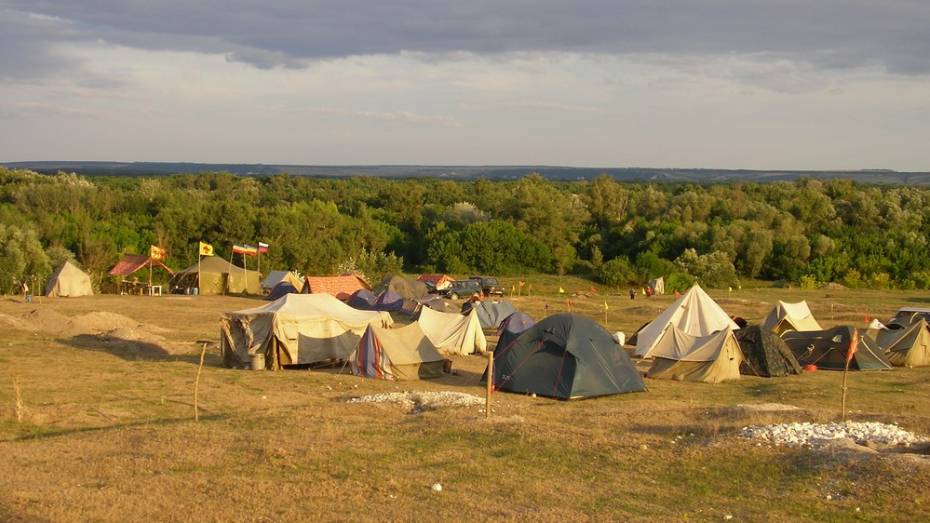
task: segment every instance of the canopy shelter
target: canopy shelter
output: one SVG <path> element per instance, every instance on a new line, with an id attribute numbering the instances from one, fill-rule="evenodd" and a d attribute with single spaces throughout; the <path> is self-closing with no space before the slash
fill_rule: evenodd
<path id="1" fill-rule="evenodd" d="M 305 277 L 302 289 L 302 293 L 307 294 L 312 294 L 325 293 L 334 296 L 340 300 L 347 301 L 352 294 L 361 289 L 372 290 L 367 282 L 356 274 L 347 274 L 339 276 L 309 276 Z"/>
<path id="2" fill-rule="evenodd" d="M 745 359 L 740 369 L 742 374 L 764 377 L 777 377 L 801 373 L 802 369 L 794 355 L 782 339 L 773 332 L 756 325 L 737 330 L 735 335 Z"/>
<path id="3" fill-rule="evenodd" d="M 436 290 L 445 290 L 455 279 L 445 274 L 421 274 L 415 279 L 426 284 Z"/>
<path id="4" fill-rule="evenodd" d="M 444 359 L 416 322 L 401 328 L 388 329 L 372 325 L 368 326 L 355 349 L 348 359 L 353 374 L 377 379 L 398 380 L 408 380 L 427 379 L 440 377 L 443 371 Z"/>
<path id="5" fill-rule="evenodd" d="M 266 277 L 261 281 L 261 288 L 263 292 L 269 292 L 281 283 L 286 282 L 288 283 L 299 291 L 303 286 L 303 281 L 297 274 L 292 271 L 286 271 L 277 270 L 273 271 L 270 271 Z"/>
<path id="6" fill-rule="evenodd" d="M 227 366 L 240 366 L 250 361 L 251 355 L 264 354 L 267 368 L 279 369 L 286 365 L 315 363 L 321 361 L 346 359 L 355 349 L 362 335 L 370 324 L 384 327 L 392 325 L 393 321 L 388 313 L 355 310 L 329 294 L 288 294 L 274 302 L 258 307 L 225 314 L 221 322 L 221 350 Z"/>
<path id="7" fill-rule="evenodd" d="M 625 352 L 614 342 L 609 333 L 592 320 L 578 315 L 564 313 L 551 316 L 528 328 L 507 346 L 500 346 L 494 352 L 493 384 L 496 389 L 526 394 L 534 394 L 566 400 L 646 390 L 642 379 Z"/>
<path id="8" fill-rule="evenodd" d="M 387 291 L 392 291 L 406 300 L 416 301 L 425 298 L 428 293 L 428 289 L 425 283 L 399 275 L 392 275 L 384 278 L 376 287 L 375 292 L 380 295 Z"/>
<path id="9" fill-rule="evenodd" d="M 200 261 L 175 274 L 171 281 L 172 286 L 176 288 L 199 288 L 199 294 L 214 295 L 231 293 L 246 294 L 260 294 L 261 273 L 236 266 L 217 256 L 203 256 Z"/>
<path id="10" fill-rule="evenodd" d="M 818 369 L 833 370 L 844 370 L 848 350 L 855 328 L 848 326 L 840 326 L 828 330 L 816 331 L 789 331 L 783 334 L 782 338 L 802 366 L 815 365 Z M 891 365 L 882 353 L 875 340 L 864 334 L 860 333 L 858 347 L 849 366 L 850 370 L 877 370 L 890 369 Z"/>
<path id="11" fill-rule="evenodd" d="M 665 294 L 665 290 L 664 279 L 662 276 L 657 278 L 653 279 L 648 282 L 648 286 L 652 288 L 654 295 L 660 295 Z"/>
<path id="12" fill-rule="evenodd" d="M 481 328 L 475 310 L 467 315 L 439 312 L 427 307 L 422 307 L 418 321 L 424 333 L 441 351 L 449 353 L 466 355 L 487 350 L 487 340 Z"/>
<path id="13" fill-rule="evenodd" d="M 300 290 L 288 281 L 281 281 L 269 292 L 267 299 L 271 301 L 277 300 L 287 294 L 299 294 Z"/>
<path id="14" fill-rule="evenodd" d="M 673 326 L 684 334 L 695 337 L 702 337 L 727 328 L 734 330 L 740 329 L 714 300 L 710 298 L 700 286 L 696 284 L 678 299 L 655 319 L 636 333 L 636 348 L 634 354 L 639 357 L 644 358 L 651 357 L 655 347 L 669 326 Z"/>
<path id="15" fill-rule="evenodd" d="M 371 291 L 367 289 L 358 289 L 347 299 L 346 303 L 352 307 L 361 310 L 374 310 L 374 306 L 378 299 L 378 297 Z"/>
<path id="16" fill-rule="evenodd" d="M 152 268 L 157 267 L 161 268 L 173 276 L 174 272 L 160 260 L 156 260 L 148 256 L 142 255 L 124 255 L 114 266 L 108 273 L 112 276 L 126 277 L 144 268 Z"/>
<path id="17" fill-rule="evenodd" d="M 885 328 L 877 330 L 876 342 L 889 362 L 894 366 L 915 367 L 930 366 L 930 327 L 922 315 L 915 314 L 910 317 L 901 317 L 891 321 Z"/>
<path id="18" fill-rule="evenodd" d="M 819 331 L 823 329 L 814 317 L 805 301 L 794 303 L 790 303 L 778 301 L 777 305 L 773 308 L 763 320 L 762 325 L 763 329 L 773 332 L 778 335 L 790 330 L 797 331 Z"/>
<path id="19" fill-rule="evenodd" d="M 45 287 L 45 296 L 52 297 L 72 297 L 89 296 L 94 294 L 91 282 L 90 276 L 69 261 L 65 261 L 49 278 Z"/>
<path id="20" fill-rule="evenodd" d="M 662 337 L 655 346 L 652 355 L 656 359 L 646 375 L 651 378 L 710 383 L 718 383 L 729 380 L 739 379 L 743 356 L 732 330 L 728 328 L 706 336 L 694 336 L 686 333 L 671 325 L 664 333 Z"/>
<path id="21" fill-rule="evenodd" d="M 498 302 L 492 301 L 481 301 L 474 307 L 477 311 L 480 324 L 483 329 L 497 329 L 506 318 L 517 311 L 513 304 L 508 301 L 502 301 Z"/>

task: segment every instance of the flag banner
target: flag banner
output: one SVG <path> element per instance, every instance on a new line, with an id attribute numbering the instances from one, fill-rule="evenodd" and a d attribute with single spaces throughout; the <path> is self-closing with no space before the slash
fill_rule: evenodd
<path id="1" fill-rule="evenodd" d="M 262 254 L 264 254 L 268 252 L 269 244 L 262 242 L 258 242 L 258 252 Z"/>
<path id="2" fill-rule="evenodd" d="M 254 246 L 246 245 L 241 245 L 235 244 L 232 248 L 233 254 L 240 254 L 248 256 L 256 256 L 258 253 L 258 248 Z"/>
<path id="3" fill-rule="evenodd" d="M 561 294 L 564 294 L 565 292 L 564 287 L 563 289 L 560 285 L 558 292 Z"/>
<path id="4" fill-rule="evenodd" d="M 605 311 L 609 309 L 607 301 L 605 299 L 604 303 L 604 307 Z"/>
<path id="5" fill-rule="evenodd" d="M 167 251 L 160 247 L 151 244 L 150 249 L 150 253 L 149 257 L 155 261 L 164 261 L 167 256 Z"/>
<path id="6" fill-rule="evenodd" d="M 199 244 L 199 256 L 214 256 L 214 250 L 212 245 L 205 243 L 201 241 Z"/>

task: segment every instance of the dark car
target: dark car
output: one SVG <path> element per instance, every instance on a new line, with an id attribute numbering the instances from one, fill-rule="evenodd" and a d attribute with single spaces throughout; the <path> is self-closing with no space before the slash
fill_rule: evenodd
<path id="1" fill-rule="evenodd" d="M 482 289 L 480 283 L 474 280 L 468 279 L 470 280 L 459 280 L 451 282 L 451 285 L 439 292 L 444 296 L 453 299 L 457 299 L 471 296 L 475 294 L 482 294 Z"/>
<path id="2" fill-rule="evenodd" d="M 496 295 L 501 296 L 505 295 L 503 290 L 496 278 L 483 276 L 472 276 L 470 279 L 478 282 L 481 287 L 482 293 L 486 296 Z"/>

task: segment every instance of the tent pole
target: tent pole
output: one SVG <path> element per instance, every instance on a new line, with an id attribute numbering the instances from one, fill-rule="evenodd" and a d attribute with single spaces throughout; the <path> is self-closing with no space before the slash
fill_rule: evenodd
<path id="1" fill-rule="evenodd" d="M 199 296 L 202 290 L 201 287 L 202 287 L 201 280 L 201 258 L 202 258 L 199 245 L 198 243 L 198 270 L 197 289 L 198 291 L 197 293 Z"/>
<path id="2" fill-rule="evenodd" d="M 494 351 L 487 351 L 488 359 L 487 373 L 486 386 L 486 406 L 485 408 L 486 418 L 490 418 L 491 408 L 491 397 L 494 386 Z"/>

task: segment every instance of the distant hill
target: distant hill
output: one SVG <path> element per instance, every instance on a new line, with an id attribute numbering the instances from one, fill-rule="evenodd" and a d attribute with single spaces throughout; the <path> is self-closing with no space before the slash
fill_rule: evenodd
<path id="1" fill-rule="evenodd" d="M 930 172 L 903 172 L 881 169 L 867 169 L 851 171 L 793 171 L 771 170 L 685 169 L 597 167 L 521 166 L 461 166 L 399 165 L 327 166 L 297 165 L 184 163 L 180 162 L 128 162 L 35 161 L 31 162 L 9 162 L 0 164 L 10 168 L 30 169 L 41 173 L 70 172 L 92 176 L 96 175 L 147 176 L 210 171 L 223 171 L 238 175 L 264 176 L 285 173 L 297 176 L 332 177 L 364 176 L 405 178 L 428 177 L 458 179 L 486 178 L 491 179 L 517 179 L 531 172 L 537 172 L 547 178 L 555 180 L 574 180 L 589 179 L 605 173 L 620 181 L 643 182 L 659 182 L 721 183 L 739 181 L 765 182 L 805 178 L 828 179 L 844 178 L 867 184 L 911 185 L 930 185 Z"/>

